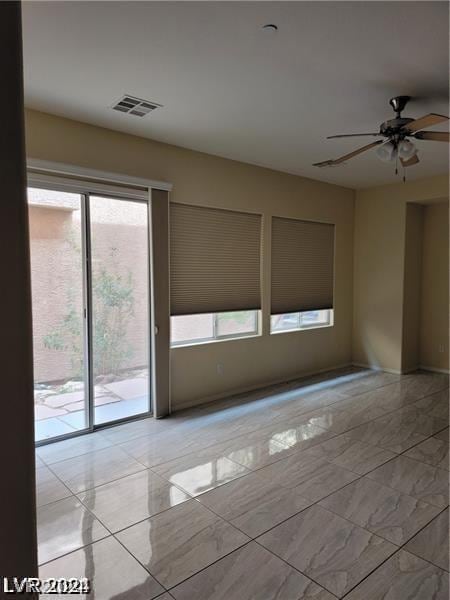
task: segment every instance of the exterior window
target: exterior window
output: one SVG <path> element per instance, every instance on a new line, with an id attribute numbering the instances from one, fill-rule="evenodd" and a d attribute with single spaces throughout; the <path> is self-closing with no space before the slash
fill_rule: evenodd
<path id="1" fill-rule="evenodd" d="M 193 315 L 189 315 L 175 316 L 171 317 L 171 346 L 194 344 L 213 341 L 259 335 L 259 310 L 248 310 L 246 311 L 239 311 Z"/>
<path id="2" fill-rule="evenodd" d="M 321 327 L 333 325 L 333 310 L 329 309 L 325 310 L 321 310 L 274 315 L 271 316 L 271 333 L 280 333 L 286 331 L 299 330 L 304 329 Z"/>

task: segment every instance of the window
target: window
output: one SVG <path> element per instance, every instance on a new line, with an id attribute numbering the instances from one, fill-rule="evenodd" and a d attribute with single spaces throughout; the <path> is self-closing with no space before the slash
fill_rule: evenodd
<path id="1" fill-rule="evenodd" d="M 321 327 L 333 325 L 333 310 L 326 309 L 328 310 L 320 310 L 301 312 L 290 313 L 275 315 L 271 315 L 271 333 L 280 333 L 286 331 L 299 330 L 304 329 Z"/>
<path id="2" fill-rule="evenodd" d="M 203 314 L 171 316 L 171 346 L 192 344 L 211 341 L 252 336 L 258 335 L 259 331 L 259 311 L 255 310 L 249 310 L 245 311 L 238 311 Z"/>
<path id="3" fill-rule="evenodd" d="M 334 251 L 335 229 L 334 224 L 298 220 L 273 216 L 272 221 L 271 278 L 271 314 L 304 313 L 333 309 L 334 273 Z"/>
<path id="4" fill-rule="evenodd" d="M 211 314 L 260 310 L 261 306 L 261 231 L 262 217 L 258 214 L 180 204 L 170 202 L 170 308 L 172 316 Z"/>

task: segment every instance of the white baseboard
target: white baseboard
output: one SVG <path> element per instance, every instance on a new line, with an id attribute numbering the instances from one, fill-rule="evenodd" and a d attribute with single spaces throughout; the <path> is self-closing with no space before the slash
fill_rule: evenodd
<path id="1" fill-rule="evenodd" d="M 448 369 L 442 369 L 424 365 L 420 365 L 419 364 L 418 369 L 439 373 L 448 374 L 450 373 L 450 370 Z"/>
<path id="2" fill-rule="evenodd" d="M 172 405 L 172 413 L 189 408 L 195 407 L 234 396 L 259 390 L 275 385 L 289 382 L 300 378 L 318 374 L 337 369 L 353 366 L 354 363 L 350 362 L 346 362 L 338 365 L 333 365 L 320 369 L 306 372 L 302 372 L 291 376 L 269 381 L 259 384 L 238 388 L 225 392 L 210 396 L 194 401 L 183 403 Z"/>

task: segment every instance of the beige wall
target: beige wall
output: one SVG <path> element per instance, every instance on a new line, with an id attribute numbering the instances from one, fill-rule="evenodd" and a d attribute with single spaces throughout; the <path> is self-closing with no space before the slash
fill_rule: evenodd
<path id="1" fill-rule="evenodd" d="M 449 207 L 448 202 L 426 206 L 424 210 L 423 229 L 422 287 L 421 302 L 420 351 L 420 362 L 422 366 L 445 370 L 449 368 Z"/>
<path id="2" fill-rule="evenodd" d="M 172 405 L 177 408 L 239 390 L 253 387 L 337 365 L 351 362 L 354 192 L 348 189 L 216 157 L 29 110 L 26 117 L 28 157 L 64 162 L 82 166 L 171 182 L 175 186 L 171 198 L 176 202 L 255 211 L 263 214 L 265 233 L 270 233 L 270 216 L 275 215 L 336 223 L 335 326 L 328 328 L 269 336 L 268 312 L 270 287 L 270 240 L 266 237 L 264 244 L 263 301 L 263 335 L 257 338 L 228 341 L 171 350 L 172 372 Z"/>
<path id="3" fill-rule="evenodd" d="M 397 370 L 401 368 L 402 297 L 403 271 L 404 220 L 405 206 L 391 197 L 376 196 L 365 190 L 364 195 L 358 192 L 355 207 L 354 297 L 353 356 L 355 362 L 372 366 Z"/>
<path id="4" fill-rule="evenodd" d="M 402 371 L 406 372 L 416 369 L 419 364 L 420 342 L 420 322 L 422 275 L 422 256 L 423 206 L 419 204 L 407 203 L 406 207 L 404 260 L 403 303 L 402 344 Z"/>
<path id="5" fill-rule="evenodd" d="M 411 351 L 404 346 L 403 327 L 404 288 L 407 209 L 407 202 L 425 203 L 448 197 L 448 177 L 444 175 L 412 182 L 401 183 L 356 191 L 355 208 L 354 299 L 353 336 L 353 359 L 357 363 L 401 372 L 403 365 L 403 354 Z M 409 345 L 409 337 L 405 342 Z"/>

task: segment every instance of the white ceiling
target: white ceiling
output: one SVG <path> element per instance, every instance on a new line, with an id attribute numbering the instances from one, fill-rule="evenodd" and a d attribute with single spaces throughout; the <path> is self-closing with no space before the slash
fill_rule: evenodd
<path id="1" fill-rule="evenodd" d="M 311 163 L 336 157 L 375 139 L 325 140 L 330 134 L 377 131 L 381 122 L 394 116 L 387 100 L 394 95 L 406 94 L 415 97 L 403 116 L 418 117 L 430 111 L 448 115 L 448 3 L 441 2 L 23 2 L 23 18 L 26 103 L 29 107 L 82 121 L 250 163 L 356 188 L 398 181 L 392 165 L 380 162 L 372 150 L 336 168 L 317 169 Z M 408 169 L 408 180 L 448 172 L 448 145 L 443 143 L 418 141 L 421 164 Z M 125 93 L 165 105 L 143 119 L 119 113 L 109 107 Z M 273 22 L 280 28 L 274 36 L 263 32 L 260 26 Z"/>

